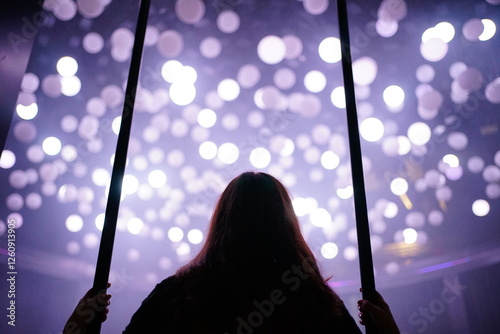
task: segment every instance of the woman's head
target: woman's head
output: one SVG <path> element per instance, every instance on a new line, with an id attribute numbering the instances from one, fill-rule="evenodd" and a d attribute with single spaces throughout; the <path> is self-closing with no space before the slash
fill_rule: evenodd
<path id="1" fill-rule="evenodd" d="M 314 256 L 304 241 L 297 218 L 294 212 L 290 197 L 284 186 L 274 177 L 265 173 L 246 172 L 232 180 L 222 194 L 215 208 L 211 221 L 206 244 L 194 262 L 212 264 L 229 264 L 234 265 L 241 263 L 265 268 L 272 266 L 285 267 Z"/>

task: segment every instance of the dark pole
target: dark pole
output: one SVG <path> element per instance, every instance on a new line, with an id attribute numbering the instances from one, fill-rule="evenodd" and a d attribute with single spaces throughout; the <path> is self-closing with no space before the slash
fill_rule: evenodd
<path id="1" fill-rule="evenodd" d="M 129 73 L 125 94 L 125 98 L 120 128 L 115 155 L 111 178 L 110 189 L 105 214 L 105 219 L 100 244 L 93 286 L 93 295 L 101 294 L 106 292 L 109 276 L 120 201 L 122 184 L 125 168 L 130 134 L 139 75 L 150 4 L 150 0 L 142 0 L 140 7 Z M 97 314 L 94 318 L 92 323 L 88 332 L 93 334 L 100 333 L 102 314 Z"/>
<path id="2" fill-rule="evenodd" d="M 368 218 L 362 161 L 362 157 L 359 130 L 356 105 L 350 47 L 350 43 L 346 0 L 337 0 L 340 38 L 342 57 L 342 64 L 347 116 L 349 143 L 350 149 L 351 167 L 353 183 L 355 211 L 359 259 L 362 293 L 363 299 L 375 301 L 375 285 Z M 369 323 L 366 328 L 367 333 L 375 334 L 375 329 Z"/>

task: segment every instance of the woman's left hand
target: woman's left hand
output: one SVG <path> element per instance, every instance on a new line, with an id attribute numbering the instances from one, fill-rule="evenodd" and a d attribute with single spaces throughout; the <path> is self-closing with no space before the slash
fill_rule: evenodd
<path id="1" fill-rule="evenodd" d="M 92 289 L 91 287 L 78 303 L 75 309 L 66 323 L 62 334 L 85 334 L 89 325 L 94 319 L 97 316 L 101 317 L 101 322 L 106 321 L 109 308 L 111 295 L 106 293 L 100 293 L 93 297 L 92 297 Z M 109 282 L 107 288 L 111 286 Z"/>

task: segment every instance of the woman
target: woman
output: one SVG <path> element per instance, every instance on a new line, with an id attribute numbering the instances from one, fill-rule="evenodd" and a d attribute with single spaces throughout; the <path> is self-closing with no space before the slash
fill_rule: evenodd
<path id="1" fill-rule="evenodd" d="M 293 209 L 290 197 L 283 185 L 276 178 L 264 173 L 247 172 L 233 179 L 220 197 L 213 214 L 205 244 L 200 252 L 192 261 L 159 284 L 144 301 L 123 333 L 209 333 L 232 334 L 271 333 L 361 333 L 339 297 L 329 287 L 321 275 L 316 261 L 301 233 L 299 223 Z M 367 321 L 367 314 L 375 314 L 382 325 L 389 325 L 388 333 L 398 333 L 397 329 L 389 309 L 381 298 L 378 307 L 366 301 L 360 301 L 361 319 L 363 323 Z"/>

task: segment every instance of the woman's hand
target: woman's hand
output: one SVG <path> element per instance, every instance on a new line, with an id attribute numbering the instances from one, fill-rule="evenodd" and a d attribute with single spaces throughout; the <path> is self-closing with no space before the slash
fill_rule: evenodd
<path id="1" fill-rule="evenodd" d="M 361 324 L 365 325 L 369 323 L 373 324 L 379 334 L 399 334 L 400 332 L 398 327 L 394 319 L 389 306 L 385 301 L 381 295 L 375 290 L 375 300 L 371 302 L 367 300 L 358 300 L 358 308 L 360 311 L 359 315 Z"/>
<path id="2" fill-rule="evenodd" d="M 108 307 L 110 304 L 111 295 L 103 292 L 98 294 L 94 297 L 91 297 L 92 293 L 92 289 L 91 287 L 79 302 L 64 327 L 63 334 L 85 334 L 89 325 L 94 319 L 97 316 L 101 317 L 101 322 L 103 322 L 107 319 Z M 108 283 L 107 287 L 109 288 L 112 284 Z"/>

